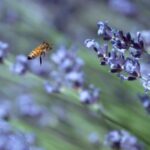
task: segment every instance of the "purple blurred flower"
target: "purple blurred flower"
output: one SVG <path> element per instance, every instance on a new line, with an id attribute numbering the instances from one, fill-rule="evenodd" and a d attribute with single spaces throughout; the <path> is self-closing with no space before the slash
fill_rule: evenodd
<path id="1" fill-rule="evenodd" d="M 84 82 L 84 76 L 83 72 L 73 71 L 71 72 L 68 73 L 68 75 L 67 73 L 65 77 L 66 83 L 69 87 L 76 87 L 74 88 L 82 87 Z"/>
<path id="2" fill-rule="evenodd" d="M 132 135 L 130 135 L 127 131 L 121 130 L 115 130 L 110 132 L 106 135 L 105 144 L 108 146 L 115 149 L 124 150 L 143 150 L 142 144 L 139 142 L 137 138 Z"/>
<path id="3" fill-rule="evenodd" d="M 6 150 L 29 150 L 29 146 L 26 140 L 24 135 L 20 133 L 13 133 L 15 134 L 10 134 L 7 138 L 7 143 L 5 147 L 6 147 Z"/>
<path id="4" fill-rule="evenodd" d="M 14 66 L 10 66 L 12 67 L 10 68 L 12 72 L 18 74 L 18 75 L 22 75 L 26 73 L 28 69 L 28 61 L 25 55 L 18 55 L 16 58 L 16 62 L 12 65 Z"/>
<path id="5" fill-rule="evenodd" d="M 51 60 L 54 65 L 53 67 L 55 70 L 50 73 L 50 78 L 54 81 L 56 81 L 56 86 L 58 81 L 59 85 L 69 87 L 75 88 L 79 88 L 83 86 L 84 78 L 84 74 L 82 70 L 83 64 L 84 66 L 84 62 L 81 58 L 77 57 L 77 54 L 75 50 L 69 50 L 64 47 L 60 47 L 56 52 L 51 55 Z M 46 87 L 45 89 L 50 92 L 54 90 L 53 88 L 55 88 L 55 84 L 54 86 L 44 86 Z M 47 83 L 46 85 L 48 85 Z"/>
<path id="6" fill-rule="evenodd" d="M 44 111 L 44 108 L 36 104 L 32 98 L 27 95 L 23 95 L 21 96 L 17 99 L 17 103 L 19 111 L 21 116 L 34 118 L 37 119 L 41 119 L 39 118 L 43 115 Z"/>
<path id="7" fill-rule="evenodd" d="M 126 16 L 133 16 L 137 15 L 137 10 L 136 6 L 132 1 L 128 0 L 120 0 L 122 1 L 118 0 L 109 0 L 109 4 L 110 8 L 111 8 L 116 11 Z"/>
<path id="8" fill-rule="evenodd" d="M 28 67 L 31 72 L 39 76 L 46 78 L 48 78 L 50 73 L 52 70 L 52 65 L 47 61 L 43 61 L 45 62 L 41 65 L 39 64 L 39 60 L 38 59 L 34 59 L 34 61 L 30 61 L 30 63 L 29 67 Z"/>
<path id="9" fill-rule="evenodd" d="M 100 90 L 99 89 L 94 87 L 93 85 L 88 85 L 90 86 L 86 89 L 82 89 L 79 94 L 81 103 L 90 104 L 92 104 L 98 101 L 100 97 Z"/>
<path id="10" fill-rule="evenodd" d="M 35 137 L 33 133 L 27 133 L 29 134 L 25 133 L 27 134 L 21 132 L 16 129 L 14 130 L 12 126 L 7 122 L 3 120 L 0 120 L 0 150 L 31 150 L 33 147 L 38 149 L 37 145 L 36 147 Z"/>

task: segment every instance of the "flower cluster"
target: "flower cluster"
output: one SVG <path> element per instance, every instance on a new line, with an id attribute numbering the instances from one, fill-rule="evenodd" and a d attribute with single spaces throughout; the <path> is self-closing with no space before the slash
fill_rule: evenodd
<path id="1" fill-rule="evenodd" d="M 132 135 L 130 135 L 127 131 L 121 130 L 116 130 L 109 132 L 106 137 L 105 142 L 106 145 L 112 148 L 122 150 L 143 150 L 143 146 L 142 145 L 138 140 L 137 138 Z"/>
<path id="2" fill-rule="evenodd" d="M 38 150 L 44 150 L 41 148 L 36 146 L 36 140 L 35 135 L 34 135 L 31 133 L 25 133 L 27 134 L 18 131 L 14 131 L 11 125 L 7 122 L 3 120 L 0 120 L 0 149 L 3 150 L 33 150 L 31 149 Z"/>
<path id="3" fill-rule="evenodd" d="M 42 66 L 37 67 L 38 64 L 39 66 L 39 61 L 37 60 L 32 61 L 29 63 L 26 56 L 24 55 L 20 55 L 16 56 L 16 60 L 14 64 L 11 66 L 10 70 L 14 73 L 18 74 L 19 75 L 24 75 L 28 70 L 37 75 L 43 77 L 48 81 L 44 81 L 44 88 L 45 90 L 48 94 L 61 92 L 62 87 L 77 89 L 79 92 L 80 99 L 82 103 L 90 104 L 96 102 L 99 98 L 99 90 L 93 86 L 90 85 L 88 88 L 85 88 L 84 81 L 84 72 L 83 70 L 84 62 L 81 58 L 77 56 L 77 51 L 74 49 L 68 50 L 68 49 L 64 47 L 60 47 L 56 52 L 52 53 L 49 63 L 47 60 Z M 26 108 L 31 110 L 26 110 L 26 112 L 30 117 L 31 113 L 33 115 L 31 112 L 38 113 L 37 108 L 35 109 L 34 105 L 30 104 L 29 100 L 23 100 L 19 102 L 19 105 L 24 106 L 22 105 L 27 106 Z M 33 110 L 31 111 L 32 107 L 29 108 L 30 105 L 33 106 Z M 23 109 L 25 108 L 21 107 L 19 107 Z M 23 112 L 22 110 L 19 111 Z"/>
<path id="4" fill-rule="evenodd" d="M 61 87 L 63 86 L 75 89 L 78 89 L 79 93 L 80 100 L 82 103 L 91 104 L 96 102 L 99 98 L 100 93 L 98 88 L 96 88 L 92 85 L 90 85 L 86 88 L 85 89 L 84 80 L 84 75 L 85 77 L 83 70 L 84 61 L 80 58 L 77 56 L 77 52 L 74 50 L 68 50 L 64 47 L 60 47 L 56 52 L 51 55 L 51 60 L 53 65 L 54 64 L 53 68 L 50 74 L 50 82 L 45 82 L 44 86 L 47 93 L 51 93 L 60 92 Z"/>
<path id="5" fill-rule="evenodd" d="M 84 78 L 83 79 L 84 74 L 82 70 L 82 68 L 84 64 L 83 60 L 81 58 L 77 57 L 76 51 L 74 50 L 68 50 L 64 47 L 60 47 L 57 52 L 52 54 L 51 59 L 54 64 L 56 69 L 51 74 L 51 78 L 54 78 L 56 82 L 57 81 L 60 81 L 60 77 L 61 79 L 62 84 L 64 84 L 70 87 L 77 88 L 79 88 L 83 86 Z M 57 69 L 57 73 L 56 71 Z"/>
<path id="6" fill-rule="evenodd" d="M 106 42 L 112 45 L 110 49 L 108 48 L 108 44 L 101 45 L 93 39 L 89 39 L 85 40 L 85 44 L 87 48 L 91 48 L 96 52 L 99 59 L 101 65 L 108 65 L 111 73 L 118 73 L 118 77 L 119 77 L 124 80 L 134 80 L 138 78 L 141 78 L 140 65 L 139 59 L 140 59 L 145 51 L 144 48 L 144 44 L 140 33 L 137 33 L 137 37 L 134 39 L 129 32 L 125 34 L 122 30 L 116 30 L 111 28 L 106 22 L 100 22 L 102 21 L 98 22 L 98 35 L 103 38 L 104 41 L 108 41 Z"/>
<path id="7" fill-rule="evenodd" d="M 26 95 L 22 95 L 17 98 L 17 103 L 20 115 L 24 117 L 38 118 L 38 119 L 43 115 L 44 111 L 44 109 L 40 106 L 36 104 L 30 96 Z"/>
<path id="8" fill-rule="evenodd" d="M 61 105 L 60 107 L 58 106 L 52 105 L 50 109 L 49 109 L 45 106 L 44 105 L 42 106 L 34 101 L 34 100 L 31 96 L 27 95 L 22 95 L 18 97 L 16 103 L 16 108 L 18 116 L 23 118 L 30 122 L 34 121 L 33 122 L 37 125 L 41 127 L 54 126 L 58 125 L 61 120 L 65 120 L 66 118 L 66 113 L 63 113 L 63 108 Z M 52 111 L 49 111 L 50 110 Z"/>
<path id="9" fill-rule="evenodd" d="M 3 63 L 4 59 L 6 57 L 8 50 L 7 52 L 8 44 L 7 43 L 0 41 L 0 63 Z"/>

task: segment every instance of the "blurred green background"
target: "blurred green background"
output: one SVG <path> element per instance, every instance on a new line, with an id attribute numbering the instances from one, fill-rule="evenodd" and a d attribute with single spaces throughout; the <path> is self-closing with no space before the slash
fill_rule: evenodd
<path id="1" fill-rule="evenodd" d="M 133 2 L 136 7 L 137 12 L 134 14 L 124 14 L 118 11 L 113 10 L 109 5 L 107 0 L 81 0 L 67 0 L 65 1 L 59 0 L 0 0 L 0 40 L 9 43 L 9 53 L 6 59 L 6 63 L 0 65 L 0 100 L 7 99 L 15 102 L 18 95 L 25 94 L 30 95 L 41 105 L 47 107 L 50 112 L 52 112 L 52 108 L 57 106 L 59 108 L 63 110 L 68 120 L 60 120 L 58 114 L 53 113 L 54 124 L 50 124 L 48 127 L 40 127 L 33 121 L 15 117 L 10 120 L 10 122 L 15 128 L 25 132 L 33 132 L 37 135 L 38 145 L 39 145 L 47 150 L 92 150 L 96 149 L 107 150 L 110 148 L 105 147 L 103 143 L 105 136 L 110 130 L 125 129 L 134 135 L 146 145 L 146 149 L 150 150 L 150 132 L 149 128 L 150 118 L 143 108 L 138 99 L 137 94 L 144 92 L 142 85 L 139 81 L 129 82 L 121 82 L 118 78 L 113 75 L 108 73 L 108 68 L 100 66 L 94 53 L 90 53 L 87 49 L 84 48 L 84 40 L 87 38 L 97 38 L 97 28 L 96 24 L 99 20 L 108 21 L 113 27 L 133 32 L 148 29 L 150 28 L 150 13 L 149 9 L 150 5 L 150 0 L 134 0 Z M 70 48 L 73 44 L 79 48 L 78 54 L 85 62 L 84 70 L 85 72 L 85 79 L 87 84 L 93 84 L 101 89 L 100 103 L 105 110 L 103 114 L 99 113 L 94 106 L 86 106 L 80 103 L 76 91 L 69 89 L 65 89 L 62 94 L 56 94 L 48 95 L 43 88 L 43 82 L 46 80 L 29 72 L 23 76 L 15 75 L 10 72 L 10 66 L 15 61 L 15 57 L 19 54 L 27 55 L 33 48 L 44 40 L 52 42 L 54 46 L 53 52 L 61 45 L 65 45 Z M 88 138 L 91 133 L 97 133 L 100 145 L 95 145 L 90 142 Z"/>

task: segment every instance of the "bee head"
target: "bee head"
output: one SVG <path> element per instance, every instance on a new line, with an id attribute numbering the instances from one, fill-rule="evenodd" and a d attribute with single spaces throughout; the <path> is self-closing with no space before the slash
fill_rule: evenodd
<path id="1" fill-rule="evenodd" d="M 50 50 L 53 48 L 53 45 L 48 43 L 49 42 L 45 42 L 45 40 L 42 44 L 43 46 Z"/>

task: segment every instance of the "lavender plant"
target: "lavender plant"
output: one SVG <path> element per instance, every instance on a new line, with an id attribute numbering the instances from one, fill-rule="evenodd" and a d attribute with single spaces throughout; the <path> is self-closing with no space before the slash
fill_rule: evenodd
<path id="1" fill-rule="evenodd" d="M 125 33 L 121 30 L 117 30 L 110 27 L 106 22 L 101 22 L 101 21 L 97 23 L 98 27 L 98 34 L 102 39 L 108 43 L 108 44 L 100 45 L 100 44 L 93 39 L 89 39 L 85 40 L 85 44 L 87 48 L 91 48 L 96 52 L 99 59 L 101 65 L 105 65 L 109 66 L 111 74 L 112 73 L 117 73 L 120 78 L 124 80 L 128 80 L 130 81 L 135 80 L 141 78 L 140 63 L 140 59 L 145 52 L 144 43 L 141 37 L 141 33 L 138 32 L 136 38 L 133 38 L 129 32 Z M 109 49 L 109 43 L 111 46 Z"/>
<path id="2" fill-rule="evenodd" d="M 121 150 L 143 150 L 143 146 L 137 139 L 137 138 L 132 135 L 130 135 L 127 131 L 121 130 L 113 130 L 115 131 L 111 131 L 106 135 L 105 144 L 110 147 L 114 149 Z"/>
<path id="3" fill-rule="evenodd" d="M 31 149 L 36 150 L 40 149 L 43 150 L 43 149 L 37 146 L 36 143 L 36 139 L 35 134 L 31 133 L 25 133 L 18 131 L 20 130 L 15 131 L 13 127 L 7 122 L 3 120 L 0 120 L 0 149 L 3 150 L 33 150 Z"/>

